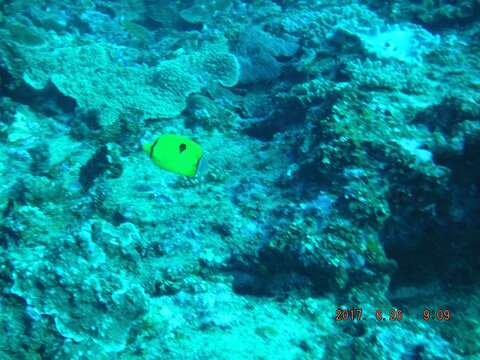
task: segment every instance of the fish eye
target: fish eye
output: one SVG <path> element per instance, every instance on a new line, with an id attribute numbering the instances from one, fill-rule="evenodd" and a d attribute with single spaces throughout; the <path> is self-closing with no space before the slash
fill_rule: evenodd
<path id="1" fill-rule="evenodd" d="M 181 145 L 180 143 L 179 149 L 180 153 L 181 153 L 186 150 L 186 144 L 182 143 Z"/>

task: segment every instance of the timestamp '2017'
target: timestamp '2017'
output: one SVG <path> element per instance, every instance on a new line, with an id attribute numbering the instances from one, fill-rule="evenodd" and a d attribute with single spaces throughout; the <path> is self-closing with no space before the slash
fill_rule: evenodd
<path id="1" fill-rule="evenodd" d="M 343 309 L 338 308 L 336 311 L 335 319 L 336 321 L 357 320 L 362 320 L 362 312 L 363 312 L 361 308 Z"/>

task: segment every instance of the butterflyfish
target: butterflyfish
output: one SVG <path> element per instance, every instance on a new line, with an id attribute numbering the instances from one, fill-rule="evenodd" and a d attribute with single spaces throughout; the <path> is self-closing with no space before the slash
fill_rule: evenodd
<path id="1" fill-rule="evenodd" d="M 201 162 L 203 154 L 203 151 L 200 145 L 192 140 L 183 136 L 170 134 L 165 134 L 160 136 L 152 143 L 143 145 L 144 150 L 156 165 L 162 169 L 181 175 L 188 176 L 195 176 L 201 167 Z"/>

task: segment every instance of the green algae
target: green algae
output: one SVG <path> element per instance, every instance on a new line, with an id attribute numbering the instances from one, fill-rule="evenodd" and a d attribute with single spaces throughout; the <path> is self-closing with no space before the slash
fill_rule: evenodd
<path id="1" fill-rule="evenodd" d="M 279 334 L 278 330 L 272 326 L 259 326 L 255 328 L 255 334 L 265 339 L 268 339 L 272 337 L 278 336 Z"/>
<path id="2" fill-rule="evenodd" d="M 152 32 L 147 29 L 143 26 L 135 22 L 126 20 L 122 22 L 122 24 L 125 29 L 131 36 L 142 44 L 147 45 L 153 42 L 154 38 L 154 36 Z"/>

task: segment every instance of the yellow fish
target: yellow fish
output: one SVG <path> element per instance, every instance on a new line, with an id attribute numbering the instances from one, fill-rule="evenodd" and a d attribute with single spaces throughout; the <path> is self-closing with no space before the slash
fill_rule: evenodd
<path id="1" fill-rule="evenodd" d="M 143 149 L 157 166 L 163 169 L 180 175 L 189 176 L 194 176 L 197 174 L 200 167 L 203 154 L 203 151 L 200 145 L 184 136 L 169 134 L 161 135 L 152 143 L 143 145 Z"/>

